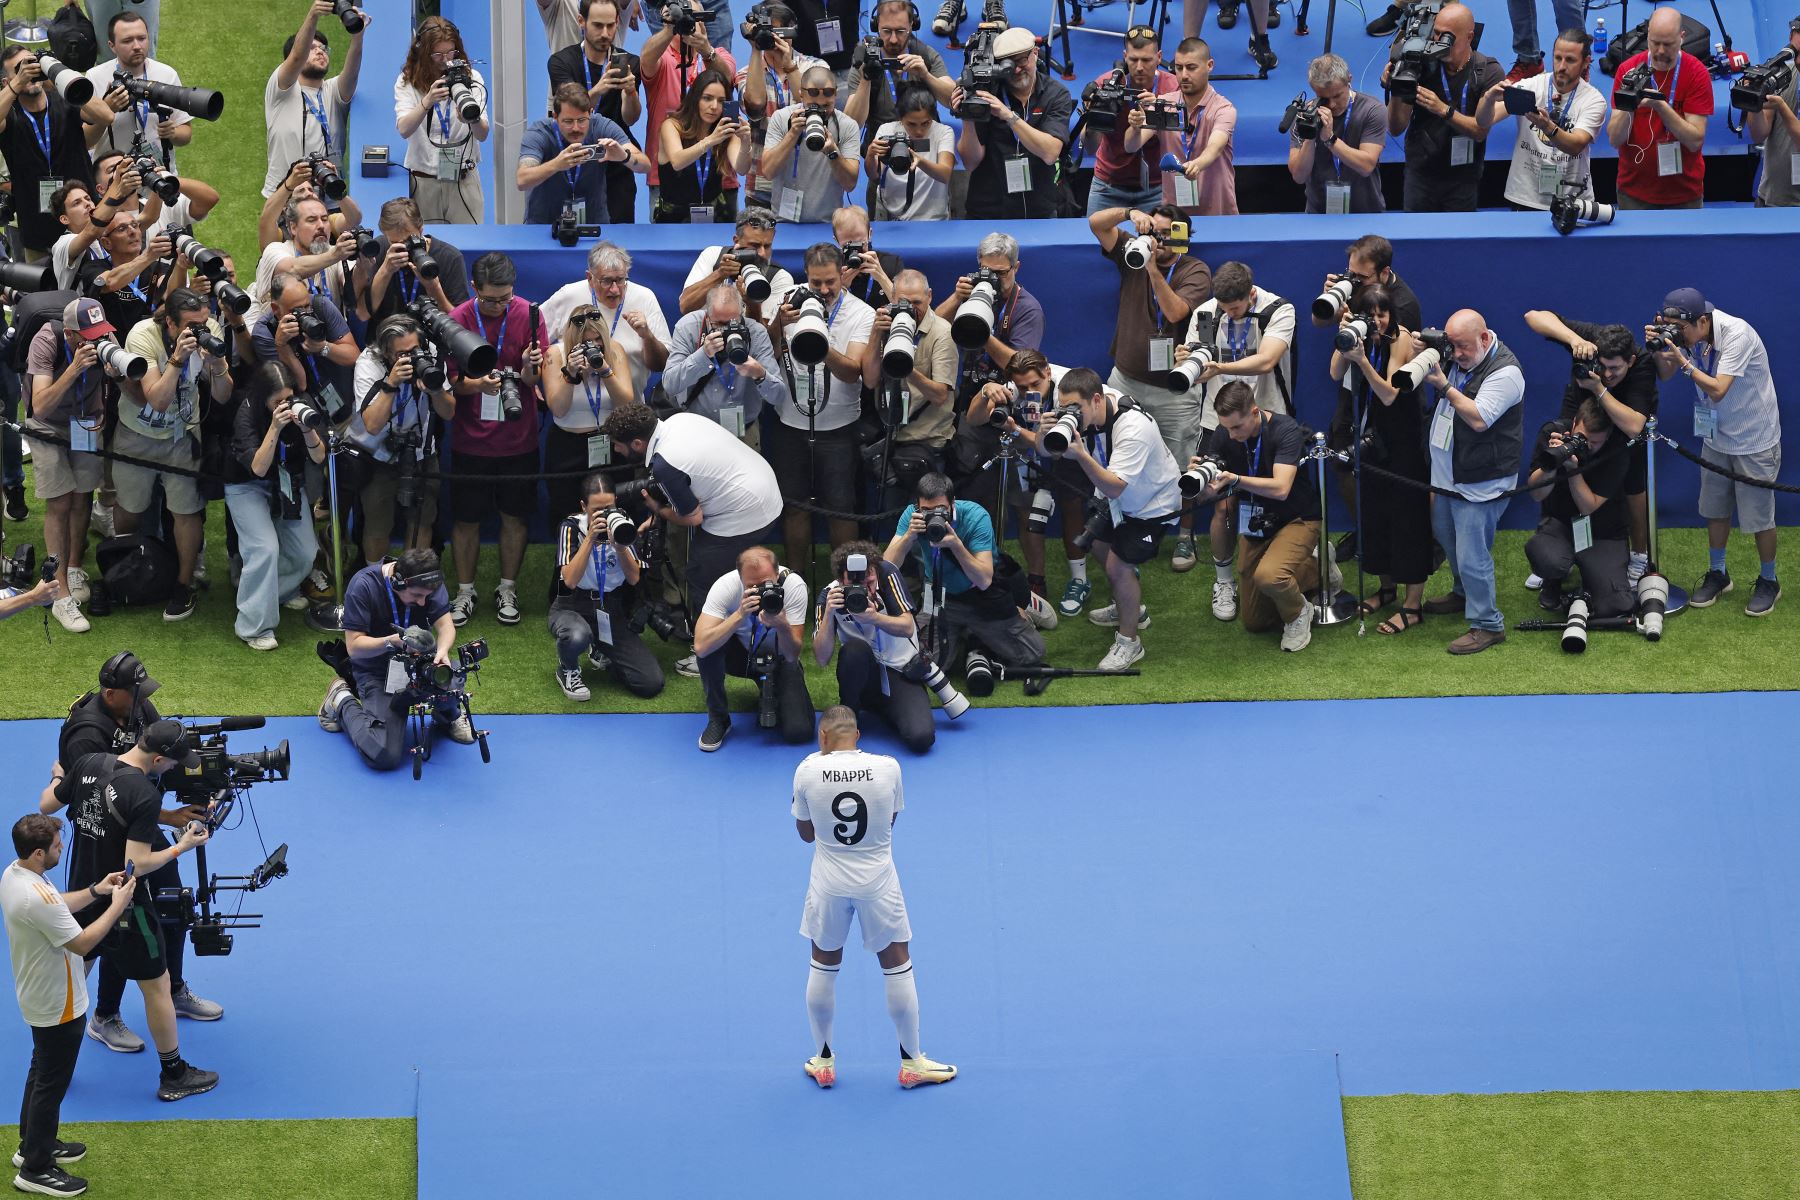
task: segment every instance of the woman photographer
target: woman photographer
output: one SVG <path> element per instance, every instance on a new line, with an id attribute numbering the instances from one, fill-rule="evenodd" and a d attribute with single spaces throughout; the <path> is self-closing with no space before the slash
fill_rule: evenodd
<path id="1" fill-rule="evenodd" d="M 621 535 L 635 538 L 636 526 L 615 508 L 616 499 L 602 474 L 595 472 L 580 482 L 578 508 L 562 522 L 558 538 L 558 572 L 553 584 L 547 625 L 557 644 L 559 664 L 555 678 L 564 695 L 572 701 L 588 701 L 592 695 L 582 679 L 582 657 L 585 651 L 592 666 L 606 669 L 613 679 L 635 695 L 646 699 L 659 694 L 665 684 L 661 666 L 630 625 L 631 592 L 640 579 L 640 565 L 630 546 L 615 539 Z"/>
<path id="2" fill-rule="evenodd" d="M 434 16 L 420 22 L 402 70 L 393 87 L 397 131 L 408 143 L 404 164 L 410 177 L 410 191 L 424 223 L 482 223 L 485 201 L 479 173 L 480 145 L 489 136 L 488 89 L 480 73 L 471 66 L 458 28 L 449 20 Z M 472 123 L 465 123 L 457 104 L 461 95 L 471 95 L 481 110 Z M 456 62 L 468 77 L 453 90 L 445 68 Z"/>
<path id="3" fill-rule="evenodd" d="M 950 205 L 949 184 L 955 165 L 954 132 L 939 120 L 934 96 L 923 85 L 911 84 L 902 87 L 898 102 L 899 118 L 880 125 L 865 152 L 865 168 L 869 177 L 877 181 L 877 218 L 889 220 L 948 220 Z M 887 168 L 889 150 L 902 142 L 913 150 L 909 168 L 903 172 Z"/>
<path id="4" fill-rule="evenodd" d="M 1333 350 L 1330 376 L 1352 394 L 1352 412 L 1360 414 L 1354 435 L 1363 439 L 1362 460 L 1424 485 L 1429 482 L 1424 410 L 1417 389 L 1391 379 L 1419 351 L 1413 335 L 1395 321 L 1391 296 L 1377 284 L 1365 287 L 1343 319 L 1346 325 L 1357 317 L 1367 322 L 1370 335 L 1347 351 Z M 1423 588 L 1434 567 L 1429 492 L 1365 470 L 1361 476 L 1359 543 L 1363 570 L 1378 577 L 1379 589 L 1362 604 L 1364 613 L 1374 614 L 1404 594 L 1397 612 L 1377 627 L 1381 634 L 1400 634 L 1423 621 Z"/>
<path id="5" fill-rule="evenodd" d="M 711 223 L 728 224 L 736 220 L 740 176 L 750 168 L 749 125 L 740 118 L 723 116 L 732 91 L 731 81 L 714 69 L 701 72 L 688 88 L 678 108 L 663 119 L 657 132 L 659 198 L 651 216 L 654 223 L 695 223 L 695 213 L 710 214 Z"/>
<path id="6" fill-rule="evenodd" d="M 275 650 L 280 608 L 302 611 L 307 606 L 298 589 L 311 569 L 318 548 L 305 497 L 306 461 L 323 464 L 328 451 L 320 432 L 323 422 L 303 427 L 295 403 L 312 404 L 309 397 L 296 397 L 293 377 L 280 362 L 264 362 L 252 372 L 245 401 L 238 406 L 232 446 L 233 458 L 248 471 L 249 479 L 225 485 L 227 507 L 238 534 L 242 568 L 238 587 L 235 632 L 252 650 Z"/>
<path id="7" fill-rule="evenodd" d="M 560 341 L 550 346 L 542 374 L 545 402 L 554 421 L 546 439 L 543 470 L 549 475 L 564 474 L 602 467 L 609 463 L 611 443 L 598 429 L 614 407 L 635 400 L 629 361 L 620 343 L 611 336 L 610 323 L 597 305 L 583 304 L 574 308 L 565 324 Z M 575 511 L 580 497 L 580 479 L 569 477 L 546 480 L 550 513 Z M 600 348 L 598 359 L 590 357 L 590 347 Z"/>

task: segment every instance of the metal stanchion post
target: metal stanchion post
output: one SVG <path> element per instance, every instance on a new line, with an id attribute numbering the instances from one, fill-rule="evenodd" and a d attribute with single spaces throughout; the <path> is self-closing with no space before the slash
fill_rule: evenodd
<path id="1" fill-rule="evenodd" d="M 1647 418 L 1645 430 L 1647 463 L 1646 492 L 1648 551 L 1649 569 L 1663 574 L 1659 553 L 1657 467 L 1658 419 L 1653 414 Z M 1670 581 L 1664 616 L 1673 616 L 1688 606 L 1688 592 Z"/>
<path id="2" fill-rule="evenodd" d="M 308 612 L 306 620 L 309 626 L 321 632 L 342 632 L 344 584 L 342 577 L 342 565 L 341 522 L 339 508 L 337 476 L 337 462 L 340 445 L 334 433 L 328 438 L 327 480 L 331 530 L 331 551 L 334 594 L 332 601 L 315 604 Z"/>
<path id="3" fill-rule="evenodd" d="M 1327 626 L 1342 623 L 1358 615 L 1358 602 L 1343 589 L 1333 586 L 1330 576 L 1331 564 L 1329 554 L 1330 532 L 1328 512 L 1329 496 L 1327 485 L 1325 437 L 1324 433 L 1315 433 L 1311 455 L 1316 462 L 1320 505 L 1320 532 L 1317 552 L 1319 583 L 1316 593 L 1310 598 L 1316 609 L 1314 625 Z"/>

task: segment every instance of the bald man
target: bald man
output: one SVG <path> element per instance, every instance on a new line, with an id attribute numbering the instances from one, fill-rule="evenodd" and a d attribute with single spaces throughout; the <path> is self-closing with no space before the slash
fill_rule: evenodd
<path id="1" fill-rule="evenodd" d="M 1435 18 L 1435 30 L 1452 36 L 1452 47 L 1438 66 L 1427 69 L 1412 99 L 1389 93 L 1388 122 L 1390 135 L 1405 134 L 1404 208 L 1412 212 L 1473 211 L 1477 205 L 1487 132 L 1475 115 L 1482 96 L 1505 76 L 1497 61 L 1474 50 L 1474 17 L 1468 8 L 1460 3 L 1447 3 Z M 1390 60 L 1381 77 L 1383 89 L 1389 88 L 1394 64 Z"/>
<path id="2" fill-rule="evenodd" d="M 1432 486 L 1456 493 L 1435 498 L 1432 515 L 1434 532 L 1452 568 L 1452 592 L 1425 602 L 1426 613 L 1445 614 L 1463 613 L 1470 628 L 1447 647 L 1455 655 L 1475 654 L 1505 640 L 1503 615 L 1498 607 L 1492 552 L 1495 531 L 1509 501 L 1503 495 L 1514 487 L 1523 446 L 1523 412 L 1524 378 L 1518 361 L 1473 309 L 1455 312 L 1445 326 L 1451 349 L 1449 360 L 1433 367 L 1425 379 L 1439 397 L 1428 430 Z"/>
<path id="3" fill-rule="evenodd" d="M 1712 80 L 1706 65 L 1682 49 L 1683 32 L 1681 14 L 1674 7 L 1657 8 L 1648 22 L 1648 49 L 1624 61 L 1615 74 L 1613 96 L 1614 111 L 1607 124 L 1608 141 L 1619 151 L 1618 206 L 1626 209 L 1702 208 L 1704 181 L 1703 146 L 1707 122 L 1715 107 Z M 1650 74 L 1641 102 L 1634 109 L 1620 103 L 1621 86 L 1641 66 Z"/>

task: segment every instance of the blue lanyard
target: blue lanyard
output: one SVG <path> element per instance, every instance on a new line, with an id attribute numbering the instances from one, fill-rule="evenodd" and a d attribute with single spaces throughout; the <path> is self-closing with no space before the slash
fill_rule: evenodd
<path id="1" fill-rule="evenodd" d="M 315 119 L 321 128 L 325 154 L 329 157 L 333 152 L 329 121 L 326 107 L 323 102 L 322 92 L 317 107 L 302 88 L 301 97 L 307 113 Z M 304 134 L 302 140 L 302 149 L 304 149 Z"/>
<path id="2" fill-rule="evenodd" d="M 1184 163 L 1191 159 L 1193 145 L 1198 141 L 1200 125 L 1204 116 L 1205 106 L 1203 103 L 1193 114 L 1191 126 L 1185 122 L 1180 137 L 1180 142 L 1182 150 L 1182 159 Z"/>
<path id="3" fill-rule="evenodd" d="M 1226 333 L 1231 361 L 1238 361 L 1248 353 L 1249 334 L 1253 319 L 1247 314 L 1242 323 L 1242 337 L 1237 336 L 1239 322 L 1226 318 Z"/>
<path id="4" fill-rule="evenodd" d="M 1453 363 L 1450 368 L 1447 377 L 1450 384 L 1458 390 L 1462 390 L 1481 364 L 1478 362 L 1476 367 L 1464 370 Z M 1483 363 L 1496 352 L 1498 344 L 1497 339 L 1495 345 L 1481 358 Z"/>
<path id="5" fill-rule="evenodd" d="M 448 142 L 450 135 L 451 113 L 450 104 L 446 102 L 433 108 L 438 117 L 441 131 L 441 137 Z"/>
<path id="6" fill-rule="evenodd" d="M 716 363 L 721 385 L 728 399 L 735 389 L 739 372 L 737 365 L 732 363 L 728 359 Z"/>
<path id="7" fill-rule="evenodd" d="M 610 546 L 596 539 L 591 553 L 595 584 L 599 602 L 603 603 L 606 592 L 606 559 L 615 553 Z"/>
<path id="8" fill-rule="evenodd" d="M 1661 89 L 1672 107 L 1676 101 L 1677 97 L 1676 90 L 1680 74 L 1682 51 L 1678 50 L 1676 63 L 1671 73 L 1668 87 Z M 1649 115 L 1660 123 L 1660 119 L 1654 112 Z M 1656 83 L 1654 71 L 1652 69 L 1652 83 Z M 1648 59 L 1646 58 L 1645 66 L 1648 67 Z M 1651 140 L 1655 141 L 1654 133 Z"/>
<path id="9" fill-rule="evenodd" d="M 1264 425 L 1260 428 L 1255 442 L 1254 453 L 1251 458 L 1250 473 L 1251 477 L 1259 477 L 1260 467 L 1260 458 L 1264 433 L 1266 429 L 1266 420 Z"/>
<path id="10" fill-rule="evenodd" d="M 712 172 L 714 157 L 714 152 L 710 150 L 696 161 L 695 165 L 698 181 L 698 196 L 704 202 L 707 182 Z"/>
<path id="11" fill-rule="evenodd" d="M 840 292 L 838 297 L 832 308 L 827 320 L 827 326 L 829 330 L 833 325 L 845 298 L 845 293 Z"/>
<path id="12" fill-rule="evenodd" d="M 46 104 L 41 123 L 37 116 L 26 110 L 25 115 L 31 123 L 35 139 L 48 166 L 54 167 L 52 155 L 52 144 L 49 109 Z"/>
<path id="13" fill-rule="evenodd" d="M 412 382 L 408 381 L 400 384 L 395 404 L 393 425 L 397 428 L 404 430 L 408 422 L 408 415 L 410 404 L 414 397 L 414 390 Z"/>
<path id="14" fill-rule="evenodd" d="M 775 108 L 786 107 L 787 101 L 778 74 L 771 68 L 766 68 L 768 83 L 773 96 Z"/>
<path id="15" fill-rule="evenodd" d="M 1159 334 L 1164 330 L 1165 319 L 1159 300 L 1152 286 L 1149 290 L 1151 303 L 1156 320 L 1156 329 Z M 1166 280 L 1172 288 L 1173 276 L 1180 262 L 1171 265 L 1166 276 Z"/>
<path id="16" fill-rule="evenodd" d="M 622 316 L 625 297 L 622 295 L 620 305 L 614 311 L 609 332 L 609 336 L 616 337 L 616 332 Z M 599 300 L 590 282 L 590 299 L 595 308 L 604 311 L 604 306 Z"/>
<path id="17" fill-rule="evenodd" d="M 575 191 L 580 176 L 587 163 L 578 163 L 575 168 L 563 171 L 571 193 Z M 558 125 L 557 130 L 558 137 L 565 149 L 570 143 L 562 134 L 560 127 Z"/>
<path id="18" fill-rule="evenodd" d="M 400 275 L 398 281 L 405 302 L 410 306 L 420 287 L 420 283 L 409 266 Z"/>
<path id="19" fill-rule="evenodd" d="M 1473 68 L 1465 65 L 1466 74 L 1461 88 L 1454 103 L 1450 104 L 1452 114 L 1460 113 L 1467 91 L 1469 79 Z M 1440 68 L 1443 80 L 1446 103 L 1450 102 L 1449 91 L 1450 93 L 1449 74 L 1447 66 L 1441 64 Z"/>
<path id="20" fill-rule="evenodd" d="M 403 612 L 410 612 L 410 606 L 401 606 L 397 598 L 397 592 L 394 588 L 391 577 L 386 582 L 393 618 L 393 624 L 395 632 L 403 632 L 406 627 L 402 622 Z"/>
<path id="21" fill-rule="evenodd" d="M 484 338 L 494 347 L 497 352 L 502 350 L 511 309 L 510 303 L 508 308 L 502 315 L 500 322 L 500 336 L 497 340 L 488 332 L 487 319 L 478 310 L 477 314 Z"/>
<path id="22" fill-rule="evenodd" d="M 1557 98 L 1552 91 L 1551 102 L 1547 115 L 1551 123 L 1560 128 L 1562 124 L 1563 113 L 1571 106 L 1574 95 L 1579 88 L 1579 82 L 1567 95 L 1561 98 L 1565 103 L 1558 105 Z"/>
<path id="23" fill-rule="evenodd" d="M 593 384 L 593 368 L 591 363 L 588 372 L 583 382 L 587 400 L 596 426 L 601 423 L 601 411 L 604 403 L 602 389 L 597 389 Z"/>

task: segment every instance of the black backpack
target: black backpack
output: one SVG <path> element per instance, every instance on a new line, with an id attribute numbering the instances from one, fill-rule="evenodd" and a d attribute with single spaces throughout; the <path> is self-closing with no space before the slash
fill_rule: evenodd
<path id="1" fill-rule="evenodd" d="M 1646 50 L 1648 20 L 1629 30 L 1620 34 L 1611 41 L 1607 52 L 1601 59 L 1600 68 L 1607 75 L 1612 77 L 1626 60 Z M 1683 26 L 1682 49 L 1704 63 L 1710 62 L 1714 48 L 1710 28 L 1684 12 L 1681 16 Z"/>
<path id="2" fill-rule="evenodd" d="M 73 291 L 51 291 L 28 294 L 14 307 L 10 348 L 7 358 L 8 364 L 21 378 L 27 399 L 30 391 L 27 362 L 30 345 L 37 332 L 47 323 L 60 321 L 67 304 L 76 299 L 78 294 Z"/>
<path id="3" fill-rule="evenodd" d="M 140 534 L 104 539 L 96 550 L 96 562 L 109 598 L 115 605 L 140 606 L 165 604 L 173 593 L 178 581 L 178 560 L 167 544 L 153 536 Z"/>
<path id="4" fill-rule="evenodd" d="M 85 72 L 95 66 L 98 61 L 99 42 L 94 26 L 78 5 L 68 5 L 59 8 L 48 23 L 47 38 L 52 55 L 74 70 Z"/>

